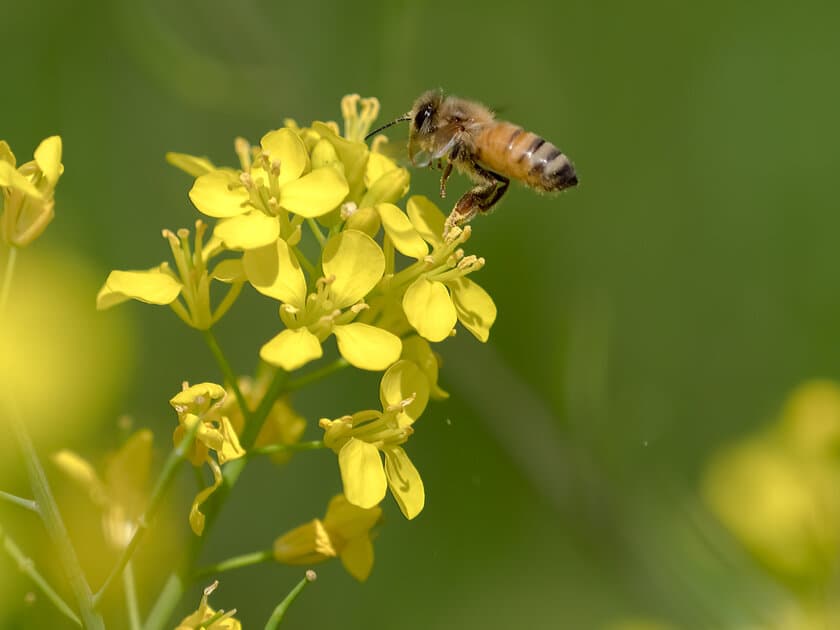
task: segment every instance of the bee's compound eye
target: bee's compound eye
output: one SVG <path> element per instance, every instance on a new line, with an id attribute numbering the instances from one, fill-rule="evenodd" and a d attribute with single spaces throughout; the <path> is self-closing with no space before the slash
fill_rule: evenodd
<path id="1" fill-rule="evenodd" d="M 427 121 L 428 121 L 432 114 L 433 108 L 431 104 L 427 104 L 419 110 L 415 117 L 414 121 L 414 125 L 415 129 L 419 130 L 423 125 Z"/>

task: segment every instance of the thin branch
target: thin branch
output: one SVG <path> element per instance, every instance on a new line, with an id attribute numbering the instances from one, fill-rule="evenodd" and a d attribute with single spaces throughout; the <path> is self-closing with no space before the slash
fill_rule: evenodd
<path id="1" fill-rule="evenodd" d="M 25 509 L 35 512 L 36 514 L 40 514 L 40 510 L 36 501 L 23 498 L 0 490 L 0 499 L 16 505 Z"/>

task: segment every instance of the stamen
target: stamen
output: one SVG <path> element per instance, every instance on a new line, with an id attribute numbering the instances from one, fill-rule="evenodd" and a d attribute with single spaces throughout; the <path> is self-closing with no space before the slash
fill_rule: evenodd
<path id="1" fill-rule="evenodd" d="M 359 313 L 370 308 L 368 304 L 364 302 L 360 302 L 351 306 L 349 310 L 355 314 Z"/>
<path id="2" fill-rule="evenodd" d="M 340 215 L 343 220 L 347 220 L 351 216 L 359 209 L 356 203 L 352 201 L 350 201 L 341 205 L 340 210 Z"/>
<path id="3" fill-rule="evenodd" d="M 244 172 L 250 170 L 251 162 L 251 145 L 247 140 L 241 137 L 236 137 L 234 143 L 235 152 L 239 158 L 241 167 Z"/>

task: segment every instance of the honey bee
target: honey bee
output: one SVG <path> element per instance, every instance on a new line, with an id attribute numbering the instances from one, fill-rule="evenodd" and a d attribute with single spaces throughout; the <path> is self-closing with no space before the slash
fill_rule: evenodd
<path id="1" fill-rule="evenodd" d="M 541 192 L 556 192 L 577 185 L 578 179 L 572 163 L 557 147 L 540 136 L 511 123 L 498 120 L 488 108 L 478 103 L 453 96 L 444 96 L 439 90 L 431 90 L 421 95 L 406 114 L 368 134 L 366 139 L 399 122 L 410 121 L 408 156 L 414 166 L 434 165 L 441 170 L 440 195 L 445 198 L 447 181 L 454 167 L 468 176 L 477 184 L 458 200 L 446 221 L 444 233 L 471 220 L 476 214 L 488 212 L 504 195 L 513 179 Z"/>

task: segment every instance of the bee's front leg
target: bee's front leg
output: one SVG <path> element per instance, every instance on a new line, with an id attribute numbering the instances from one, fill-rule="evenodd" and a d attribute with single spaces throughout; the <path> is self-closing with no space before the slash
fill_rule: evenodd
<path id="1" fill-rule="evenodd" d="M 458 201 L 450 214 L 447 218 L 444 227 L 444 238 L 453 227 L 462 225 L 470 221 L 476 214 L 488 212 L 502 198 L 509 186 L 510 180 L 503 176 L 483 168 L 473 161 L 469 165 L 470 170 L 483 181 L 472 189 L 466 192 Z"/>
<path id="2" fill-rule="evenodd" d="M 440 194 L 441 198 L 446 198 L 446 183 L 452 172 L 453 168 L 452 162 L 448 161 L 445 167 L 441 176 L 440 185 Z"/>

